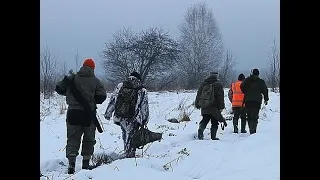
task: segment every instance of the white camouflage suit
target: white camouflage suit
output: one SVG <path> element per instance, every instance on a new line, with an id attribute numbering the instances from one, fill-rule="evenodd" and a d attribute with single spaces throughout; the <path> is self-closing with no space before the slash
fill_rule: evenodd
<path id="1" fill-rule="evenodd" d="M 126 118 L 118 117 L 114 114 L 113 119 L 114 123 L 120 125 L 120 126 L 122 130 L 122 136 L 124 144 L 124 150 L 127 158 L 128 157 L 135 157 L 135 149 L 131 148 L 130 141 L 132 136 L 137 129 L 138 129 L 139 125 L 145 125 L 148 123 L 149 119 L 149 109 L 147 91 L 145 88 L 141 88 L 143 89 L 138 90 L 138 97 L 135 110 L 135 111 L 139 113 L 133 118 Z M 104 117 L 108 120 L 110 120 L 115 109 L 115 103 L 117 99 L 118 93 L 121 88 L 123 84 L 121 81 L 116 87 L 110 98 Z M 128 80 L 132 81 L 135 87 L 141 86 L 141 84 L 140 80 L 133 76 L 128 76 Z"/>

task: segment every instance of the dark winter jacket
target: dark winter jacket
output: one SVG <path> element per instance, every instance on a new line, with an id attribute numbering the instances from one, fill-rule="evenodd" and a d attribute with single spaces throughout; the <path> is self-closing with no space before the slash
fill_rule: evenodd
<path id="1" fill-rule="evenodd" d="M 200 86 L 197 92 L 195 103 L 195 107 L 198 108 L 199 108 L 199 100 L 202 90 L 205 85 L 213 83 L 214 85 L 214 95 L 215 99 L 213 105 L 205 108 L 201 108 L 201 114 L 209 114 L 213 116 L 217 119 L 221 118 L 220 117 L 219 113 L 220 114 L 219 110 L 221 110 L 225 108 L 224 97 L 224 92 L 222 84 L 218 81 L 217 76 L 209 76 L 208 78 L 204 80 L 204 81 Z"/>
<path id="2" fill-rule="evenodd" d="M 99 79 L 95 77 L 94 72 L 94 70 L 87 66 L 82 66 L 79 71 L 75 74 L 68 76 L 69 79 L 74 79 L 74 84 L 76 87 L 87 101 L 92 109 L 92 110 L 96 111 L 96 104 L 101 104 L 105 101 L 106 97 L 106 91 L 104 87 Z M 59 81 L 56 86 L 56 92 L 61 95 L 65 95 L 66 97 L 66 101 L 68 105 L 68 110 L 72 109 L 79 110 L 83 110 L 82 106 L 80 105 L 73 95 L 70 89 L 64 81 Z"/>
<path id="3" fill-rule="evenodd" d="M 264 97 L 264 101 L 268 101 L 269 100 L 268 93 L 268 89 L 266 84 L 264 80 L 255 75 L 251 75 L 243 81 L 240 87 L 242 92 L 245 94 L 244 98 L 244 102 L 254 103 L 260 106 L 261 106 L 262 100 Z M 263 98 L 262 96 L 263 94 Z"/>
<path id="4" fill-rule="evenodd" d="M 116 124 L 122 121 L 137 122 L 140 124 L 147 124 L 149 120 L 149 112 L 148 97 L 147 90 L 144 88 L 138 90 L 138 96 L 135 111 L 138 112 L 135 118 L 126 118 L 118 117 L 115 115 L 113 116 L 113 120 Z M 115 106 L 118 94 L 120 90 L 123 85 L 123 81 L 117 85 L 112 94 L 106 110 L 104 115 L 106 119 L 111 119 L 112 115 L 115 110 Z M 129 76 L 126 80 L 131 81 L 135 88 L 143 85 L 141 83 L 137 78 L 133 76 Z"/>

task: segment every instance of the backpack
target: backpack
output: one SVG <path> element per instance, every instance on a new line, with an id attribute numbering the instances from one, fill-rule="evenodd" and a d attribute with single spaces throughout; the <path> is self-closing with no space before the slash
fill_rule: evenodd
<path id="1" fill-rule="evenodd" d="M 204 108 L 208 107 L 212 105 L 214 101 L 214 85 L 212 84 L 208 84 L 204 86 L 201 93 L 199 100 L 199 104 L 200 108 Z"/>
<path id="2" fill-rule="evenodd" d="M 115 115 L 119 117 L 126 118 L 133 118 L 135 115 L 135 109 L 138 97 L 138 90 L 142 88 L 143 87 L 134 88 L 131 82 L 129 81 L 125 81 L 124 80 L 123 85 L 119 91 L 115 105 Z"/>

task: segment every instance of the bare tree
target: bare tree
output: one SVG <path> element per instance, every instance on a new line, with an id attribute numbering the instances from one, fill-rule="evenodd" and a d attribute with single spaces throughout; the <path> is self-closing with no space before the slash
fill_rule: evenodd
<path id="1" fill-rule="evenodd" d="M 134 40 L 134 35 L 133 31 L 129 28 L 124 28 L 120 30 L 119 30 L 114 34 L 113 35 L 113 40 L 111 40 L 107 43 L 105 43 L 105 48 L 102 52 L 101 56 L 102 58 L 102 64 L 104 68 L 106 75 L 106 79 L 111 82 L 114 83 L 124 78 L 133 70 L 138 68 L 138 58 L 134 55 L 135 54 L 127 49 L 127 48 Z"/>
<path id="2" fill-rule="evenodd" d="M 79 55 L 80 57 L 79 52 L 77 49 L 74 59 L 75 57 L 76 69 L 75 67 L 76 73 L 78 71 L 79 63 Z"/>
<path id="3" fill-rule="evenodd" d="M 53 93 L 55 88 L 55 84 L 58 78 L 57 66 L 57 62 L 55 57 L 50 50 L 51 49 L 47 46 L 41 51 L 40 56 L 40 93 L 41 91 L 44 95 L 44 98 L 49 98 Z"/>
<path id="4" fill-rule="evenodd" d="M 222 34 L 221 34 L 217 23 L 215 20 L 212 10 L 208 8 L 205 3 L 198 3 L 189 8 L 186 13 L 184 17 L 184 21 L 180 27 L 181 34 L 180 38 L 181 54 L 181 58 L 179 62 L 180 68 L 184 73 L 187 80 L 187 88 L 195 88 L 205 77 L 210 71 L 217 70 L 220 64 L 223 57 L 223 49 Z"/>
<path id="5" fill-rule="evenodd" d="M 270 84 L 272 90 L 274 93 L 277 87 L 278 87 L 280 92 L 280 50 L 277 45 L 275 38 L 273 41 L 273 46 L 272 44 L 271 50 L 268 55 L 269 63 L 269 69 L 267 75 L 268 80 Z"/>
<path id="6" fill-rule="evenodd" d="M 67 64 L 65 59 L 61 64 L 61 73 L 62 77 L 65 75 L 67 75 Z"/>
<path id="7" fill-rule="evenodd" d="M 235 74 L 235 72 L 234 68 L 236 64 L 237 63 L 232 54 L 230 50 L 227 50 L 221 67 L 219 71 L 219 75 L 221 83 L 222 83 L 223 87 L 227 87 L 231 82 Z"/>
<path id="8" fill-rule="evenodd" d="M 109 75 L 106 77 L 111 81 L 123 80 L 130 72 L 135 71 L 141 74 L 142 82 L 149 82 L 146 80 L 151 79 L 159 73 L 168 71 L 175 63 L 178 58 L 178 43 L 171 38 L 168 33 L 163 31 L 161 28 L 152 27 L 138 34 L 134 34 L 129 28 L 125 28 L 115 33 L 112 41 L 106 44 L 106 49 L 102 53 L 102 63 L 106 71 Z"/>
<path id="9" fill-rule="evenodd" d="M 107 81 L 107 80 L 103 74 L 101 75 L 98 74 L 96 75 L 97 77 L 101 82 L 106 90 L 106 91 L 111 92 L 113 91 L 116 84 L 113 84 Z"/>
<path id="10" fill-rule="evenodd" d="M 179 76 L 175 69 L 173 68 L 171 68 L 163 72 L 155 74 L 151 77 L 148 78 L 146 84 L 149 84 L 148 89 L 151 90 L 159 91 L 160 90 L 168 90 L 175 89 L 179 86 L 178 82 L 179 78 Z"/>

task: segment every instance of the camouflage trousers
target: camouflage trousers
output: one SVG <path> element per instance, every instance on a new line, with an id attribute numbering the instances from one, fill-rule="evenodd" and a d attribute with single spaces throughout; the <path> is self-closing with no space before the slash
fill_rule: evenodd
<path id="1" fill-rule="evenodd" d="M 94 145 L 96 144 L 95 135 L 95 131 L 96 127 L 92 122 L 90 126 L 91 127 L 86 127 L 71 125 L 69 123 L 65 123 L 67 124 L 67 140 L 66 153 L 66 157 L 71 161 L 75 162 L 76 158 L 79 154 L 79 151 L 81 143 L 81 139 L 82 137 L 82 142 L 81 155 L 82 155 L 84 159 L 90 159 L 90 158 L 94 151 Z"/>
<path id="2" fill-rule="evenodd" d="M 135 154 L 136 148 L 133 148 L 131 142 L 130 144 L 133 135 L 138 129 L 139 127 L 137 122 L 131 122 L 127 120 L 123 120 L 121 121 L 120 122 L 120 126 L 122 130 L 122 137 L 124 145 L 124 149 L 125 155 L 127 158 L 135 157 Z"/>

